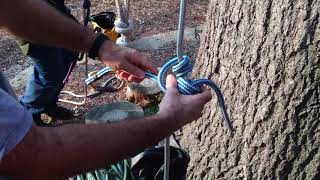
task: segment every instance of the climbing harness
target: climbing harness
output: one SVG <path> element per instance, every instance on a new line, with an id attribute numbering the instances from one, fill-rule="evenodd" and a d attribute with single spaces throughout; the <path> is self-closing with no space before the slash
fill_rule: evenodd
<path id="1" fill-rule="evenodd" d="M 88 74 L 88 78 L 85 81 L 86 84 L 91 86 L 96 92 L 101 92 L 105 91 L 110 92 L 115 92 L 123 89 L 126 83 L 124 83 L 126 82 L 121 80 L 118 85 L 113 82 L 113 81 L 117 80 L 117 78 L 112 68 L 108 67 L 106 67 L 101 70 L 98 71 L 94 71 Z M 104 76 L 107 76 L 105 75 L 109 75 L 109 76 L 105 82 L 101 85 L 100 85 L 95 84 L 93 83 L 100 79 Z"/>
<path id="2" fill-rule="evenodd" d="M 130 4 L 130 0 L 123 0 L 123 2 L 120 0 L 115 0 L 118 12 L 118 14 L 119 18 L 115 20 L 114 25 L 115 23 L 115 31 L 120 34 L 121 34 L 121 37 L 118 38 L 116 42 L 116 44 L 123 46 L 128 46 L 129 44 L 129 38 L 132 33 L 134 28 L 133 21 L 129 18 Z"/>
<path id="3" fill-rule="evenodd" d="M 115 75 L 114 71 L 111 68 L 107 67 L 99 71 L 93 71 L 88 74 L 88 78 L 85 80 L 85 84 L 88 86 L 90 86 L 93 91 L 94 92 L 88 93 L 87 92 L 87 96 L 83 95 L 76 94 L 72 92 L 68 91 L 63 91 L 64 94 L 67 94 L 77 98 L 94 97 L 102 93 L 103 92 L 115 92 L 119 91 L 123 89 L 125 85 L 125 82 L 123 81 L 118 81 L 121 83 L 117 84 L 114 82 L 117 78 Z M 105 81 L 101 84 L 94 83 L 98 80 L 106 76 L 108 76 L 106 81 Z"/>

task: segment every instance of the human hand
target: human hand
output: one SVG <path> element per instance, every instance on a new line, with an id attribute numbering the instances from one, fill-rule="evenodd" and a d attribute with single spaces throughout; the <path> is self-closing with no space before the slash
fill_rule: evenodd
<path id="1" fill-rule="evenodd" d="M 197 119 L 200 117 L 205 104 L 211 100 L 212 96 L 207 88 L 203 88 L 202 92 L 198 94 L 192 95 L 183 95 L 178 92 L 177 87 L 177 81 L 173 75 L 168 75 L 166 80 L 166 84 L 167 90 L 165 96 L 160 104 L 160 108 L 158 114 L 163 117 L 171 119 L 179 124 L 176 124 L 180 127 Z"/>
<path id="2" fill-rule="evenodd" d="M 103 64 L 112 68 L 120 78 L 128 81 L 132 81 L 139 82 L 145 78 L 145 72 L 148 71 L 157 74 L 158 70 L 149 62 L 145 56 L 141 54 L 136 50 L 130 48 L 119 46 L 110 41 L 105 41 L 99 50 L 98 54 L 98 58 L 102 61 Z"/>

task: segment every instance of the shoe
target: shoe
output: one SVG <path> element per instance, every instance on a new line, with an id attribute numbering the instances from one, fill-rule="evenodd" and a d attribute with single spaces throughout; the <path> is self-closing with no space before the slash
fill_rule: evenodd
<path id="1" fill-rule="evenodd" d="M 55 120 L 69 120 L 75 117 L 74 116 L 74 115 L 72 111 L 66 108 L 59 106 L 55 104 L 55 105 L 49 107 L 45 109 L 46 110 L 42 113 L 44 113 L 51 118 Z"/>

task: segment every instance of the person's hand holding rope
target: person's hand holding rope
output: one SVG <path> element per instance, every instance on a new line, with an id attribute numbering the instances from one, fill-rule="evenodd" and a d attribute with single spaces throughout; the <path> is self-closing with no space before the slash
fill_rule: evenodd
<path id="1" fill-rule="evenodd" d="M 148 61 L 146 57 L 137 51 L 133 49 L 117 45 L 110 41 L 105 41 L 99 50 L 98 57 L 104 65 L 111 67 L 121 79 L 128 81 L 132 81 L 139 82 L 145 78 L 145 72 L 148 71 L 157 74 L 158 70 Z"/>
<path id="2" fill-rule="evenodd" d="M 180 127 L 197 119 L 201 116 L 204 105 L 211 100 L 212 96 L 207 88 L 203 87 L 202 92 L 194 95 L 181 95 L 177 89 L 177 81 L 173 75 L 168 75 L 166 79 L 166 86 L 167 90 L 165 96 L 161 102 L 160 107 L 158 114 L 172 120 L 176 125 Z"/>

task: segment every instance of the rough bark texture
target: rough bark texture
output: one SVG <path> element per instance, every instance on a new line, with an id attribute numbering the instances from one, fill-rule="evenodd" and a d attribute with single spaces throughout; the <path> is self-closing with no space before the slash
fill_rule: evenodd
<path id="1" fill-rule="evenodd" d="M 207 21 L 194 71 L 194 77 L 207 77 L 215 81 L 221 88 L 225 96 L 227 107 L 236 131 L 235 135 L 231 137 L 224 123 L 215 97 L 206 108 L 202 118 L 183 129 L 182 146 L 188 149 L 191 156 L 191 161 L 189 167 L 188 179 L 320 179 L 320 71 L 320 27 L 319 22 L 320 0 L 210 0 Z"/>

